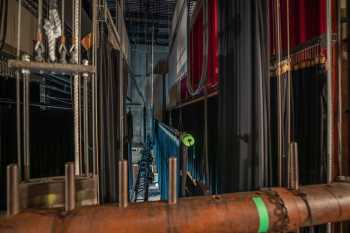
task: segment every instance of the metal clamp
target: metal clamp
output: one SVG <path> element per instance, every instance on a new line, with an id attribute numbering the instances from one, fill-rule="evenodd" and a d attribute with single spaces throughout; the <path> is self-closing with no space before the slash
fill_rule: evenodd
<path id="1" fill-rule="evenodd" d="M 30 62 L 31 60 L 29 55 L 25 54 L 23 55 L 22 56 L 22 61 L 26 62 Z M 23 69 L 21 70 L 22 74 L 30 75 L 28 74 L 30 74 L 30 70 L 28 69 Z"/>
<path id="2" fill-rule="evenodd" d="M 36 43 L 34 50 L 35 54 L 35 60 L 38 62 L 43 62 L 44 60 L 45 47 L 44 46 L 41 40 L 38 40 Z"/>
<path id="3" fill-rule="evenodd" d="M 67 54 L 67 49 L 64 42 L 61 41 L 61 44 L 60 44 L 58 52 L 59 52 L 60 56 L 59 61 L 61 62 L 59 63 L 66 64 L 67 62 L 67 58 L 66 60 Z"/>

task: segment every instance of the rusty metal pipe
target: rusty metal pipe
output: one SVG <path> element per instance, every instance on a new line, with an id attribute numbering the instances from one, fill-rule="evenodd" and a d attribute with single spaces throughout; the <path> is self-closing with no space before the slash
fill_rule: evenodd
<path id="1" fill-rule="evenodd" d="M 75 180 L 75 173 L 74 168 L 75 164 L 72 162 L 70 162 L 65 164 L 65 211 L 70 211 L 74 209 L 75 209 L 76 199 Z"/>
<path id="2" fill-rule="evenodd" d="M 17 232 L 22 233 L 56 233 L 60 232 L 71 233 L 84 233 L 141 232 L 164 233 L 171 232 L 194 233 L 254 233 L 258 232 L 260 219 L 257 209 L 257 205 L 253 202 L 253 198 L 260 198 L 265 205 L 269 219 L 268 231 L 273 232 L 293 231 L 300 227 L 323 224 L 329 222 L 350 221 L 350 183 L 334 183 L 327 185 L 320 185 L 301 187 L 299 192 L 288 190 L 284 188 L 276 188 L 269 190 L 245 193 L 228 194 L 217 196 L 206 196 L 180 199 L 177 204 L 169 206 L 166 202 L 138 203 L 132 204 L 127 208 L 117 208 L 113 205 L 86 207 L 74 210 L 68 214 L 62 214 L 60 210 L 52 211 L 39 211 L 29 210 L 12 217 L 0 219 L 0 232 L 5 233 Z M 286 218 L 285 227 L 281 222 Z M 281 211 L 282 206 L 287 211 Z"/>
<path id="3" fill-rule="evenodd" d="M 7 166 L 7 216 L 12 216 L 18 213 L 19 213 L 19 184 L 18 171 L 18 167 L 16 164 L 12 164 Z"/>
<path id="4" fill-rule="evenodd" d="M 288 168 L 288 187 L 291 189 L 298 190 L 299 188 L 299 170 L 298 148 L 298 144 L 294 142 L 290 143 L 289 147 Z"/>
<path id="5" fill-rule="evenodd" d="M 30 71 L 26 69 L 22 69 L 23 85 L 23 114 L 22 112 L 23 120 L 23 135 L 24 167 L 24 179 L 29 181 L 30 177 L 30 160 L 31 162 L 30 155 Z M 30 62 L 30 56 L 26 54 L 22 54 L 22 61 L 25 62 Z"/>
<path id="6" fill-rule="evenodd" d="M 118 175 L 119 183 L 119 191 L 118 189 L 119 197 L 119 207 L 126 208 L 128 205 L 128 162 L 125 160 L 120 160 L 122 161 L 118 161 L 118 165 L 119 177 Z"/>
<path id="7" fill-rule="evenodd" d="M 177 161 L 176 157 L 170 157 L 168 163 L 169 161 L 169 173 L 168 178 L 169 176 L 168 187 L 168 204 L 172 205 L 177 203 Z"/>
<path id="8" fill-rule="evenodd" d="M 24 69 L 35 72 L 40 72 L 53 73 L 51 72 L 70 74 L 91 73 L 95 73 L 95 69 L 93 66 L 89 65 L 71 64 L 51 63 L 33 62 L 29 62 L 17 60 L 9 60 L 8 63 L 8 67 L 12 69 Z"/>

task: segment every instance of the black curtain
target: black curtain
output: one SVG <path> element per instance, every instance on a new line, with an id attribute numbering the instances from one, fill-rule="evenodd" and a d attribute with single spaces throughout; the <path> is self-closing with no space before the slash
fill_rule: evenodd
<path id="1" fill-rule="evenodd" d="M 100 193 L 101 203 L 116 202 L 118 201 L 118 171 L 117 169 L 119 149 L 119 131 L 118 126 L 120 117 L 119 116 L 119 55 L 119 50 L 114 49 L 108 40 L 108 31 L 104 25 L 101 25 L 100 30 L 100 44 L 98 52 L 98 93 L 99 115 L 98 121 L 99 131 L 100 185 Z M 128 74 L 126 65 L 124 63 L 124 96 L 126 96 Z M 127 146 L 125 149 L 125 159 L 127 159 Z M 127 131 L 127 125 L 125 125 L 125 131 Z M 125 138 L 125 142 L 127 143 L 127 138 Z"/>
<path id="2" fill-rule="evenodd" d="M 293 110 L 292 131 L 293 140 L 298 143 L 299 155 L 299 170 L 300 184 L 305 185 L 326 182 L 326 170 L 327 166 L 326 155 L 326 121 L 327 115 L 326 92 L 326 71 L 324 65 L 319 65 L 292 72 L 293 93 Z"/>
<path id="3" fill-rule="evenodd" d="M 31 178 L 47 177 L 52 176 L 60 176 L 64 175 L 64 164 L 69 161 L 74 161 L 73 114 L 68 105 L 64 108 L 40 108 L 38 105 L 40 93 L 39 83 L 31 82 L 31 104 L 30 113 L 30 162 L 31 167 L 30 172 Z M 15 79 L 0 78 L 0 83 L 0 210 L 6 210 L 6 166 L 12 163 L 17 163 L 17 147 L 16 124 L 16 107 L 15 103 L 16 89 L 16 83 Z"/>
<path id="4" fill-rule="evenodd" d="M 326 171 L 327 167 L 326 154 L 326 128 L 327 124 L 326 81 L 326 71 L 324 65 L 317 65 L 297 70 L 291 72 L 292 81 L 291 94 L 291 141 L 298 143 L 299 171 L 299 178 L 302 185 L 316 184 L 326 182 Z M 277 185 L 277 135 L 276 137 L 277 129 L 277 78 L 272 76 L 271 81 L 271 147 L 271 155 L 274 161 L 273 172 L 273 185 Z M 287 97 L 287 74 L 282 76 L 282 101 L 283 105 L 282 109 L 283 123 L 283 127 L 287 130 L 287 125 L 286 121 L 287 117 L 286 113 Z M 282 160 L 284 172 L 282 182 L 285 187 L 287 184 L 287 171 L 288 165 L 287 156 Z M 283 130 L 284 135 L 283 146 L 284 155 L 288 153 L 287 131 Z"/>
<path id="5" fill-rule="evenodd" d="M 31 129 L 30 133 L 31 169 L 31 177 L 34 178 L 58 176 L 64 176 L 64 166 L 66 162 L 74 161 L 74 135 L 73 114 L 72 110 L 57 110 L 53 109 L 47 110 L 42 110 L 39 108 L 32 108 L 30 114 L 30 119 Z"/>
<path id="6" fill-rule="evenodd" d="M 16 152 L 17 154 L 16 131 L 16 109 L 15 105 L 8 105 L 0 104 L 0 191 L 0 210 L 6 210 L 6 166 L 12 163 L 16 163 L 17 159 Z"/>
<path id="7" fill-rule="evenodd" d="M 220 193 L 252 190 L 269 184 L 269 176 L 268 172 L 269 162 L 268 156 L 269 152 L 269 78 L 268 67 L 269 63 L 268 46 L 268 35 L 267 28 L 268 24 L 267 9 L 268 2 L 264 0 L 260 1 L 250 0 L 219 0 L 219 11 L 220 17 L 219 31 L 220 43 L 220 62 L 219 81 L 220 79 L 218 130 L 217 173 L 217 192 Z"/>

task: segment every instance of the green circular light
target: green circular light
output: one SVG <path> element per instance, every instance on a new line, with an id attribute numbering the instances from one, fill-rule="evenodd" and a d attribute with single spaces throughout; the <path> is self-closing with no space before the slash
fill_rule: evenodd
<path id="1" fill-rule="evenodd" d="M 195 140 L 193 136 L 191 134 L 187 133 L 186 133 L 182 135 L 181 140 L 184 145 L 188 147 L 193 146 L 195 144 Z"/>

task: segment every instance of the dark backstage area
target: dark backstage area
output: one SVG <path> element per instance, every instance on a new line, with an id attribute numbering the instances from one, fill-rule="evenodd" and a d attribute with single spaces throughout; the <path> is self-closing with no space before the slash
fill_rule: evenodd
<path id="1" fill-rule="evenodd" d="M 350 233 L 350 0 L 0 0 L 0 233 Z"/>

